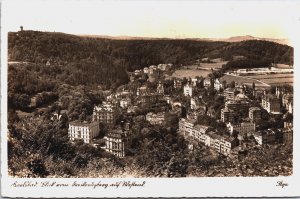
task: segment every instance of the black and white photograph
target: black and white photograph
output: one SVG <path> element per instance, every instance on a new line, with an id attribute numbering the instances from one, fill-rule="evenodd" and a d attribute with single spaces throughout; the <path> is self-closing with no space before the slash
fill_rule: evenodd
<path id="1" fill-rule="evenodd" d="M 22 184 L 34 188 L 34 179 L 124 179 L 123 186 L 127 178 L 146 179 L 127 186 L 147 186 L 147 179 L 187 180 L 192 179 L 255 179 L 275 179 L 271 188 L 280 189 L 296 186 L 283 179 L 293 177 L 296 171 L 294 165 L 295 152 L 294 109 L 295 102 L 294 94 L 296 62 L 296 28 L 290 26 L 299 25 L 299 16 L 293 15 L 298 7 L 289 2 L 272 5 L 272 1 L 254 1 L 225 3 L 221 1 L 208 2 L 204 1 L 53 1 L 4 1 L 2 5 L 1 60 L 1 151 L 6 150 L 2 155 L 2 173 L 14 182 L 10 187 L 18 187 L 17 179 L 32 179 Z"/>

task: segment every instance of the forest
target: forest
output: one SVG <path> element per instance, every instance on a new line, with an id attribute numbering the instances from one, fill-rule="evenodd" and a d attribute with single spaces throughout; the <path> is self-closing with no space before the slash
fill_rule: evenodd
<path id="1" fill-rule="evenodd" d="M 109 87 L 115 87 L 128 82 L 128 77 L 127 72 L 131 72 L 137 69 L 161 63 L 172 63 L 176 65 L 191 63 L 198 59 L 208 57 L 209 59 L 220 58 L 231 62 L 234 56 L 245 56 L 250 62 L 269 63 L 280 63 L 293 65 L 293 48 L 289 46 L 266 41 L 260 41 L 254 40 L 230 43 L 228 42 L 219 42 L 192 40 L 168 39 L 138 40 L 119 40 L 79 36 L 61 33 L 32 31 L 20 31 L 18 32 L 9 32 L 8 37 L 8 57 L 9 61 L 19 61 L 35 63 L 40 65 L 44 65 L 48 62 L 56 70 L 49 74 L 52 77 L 59 75 L 64 82 L 73 85 L 101 85 Z"/>

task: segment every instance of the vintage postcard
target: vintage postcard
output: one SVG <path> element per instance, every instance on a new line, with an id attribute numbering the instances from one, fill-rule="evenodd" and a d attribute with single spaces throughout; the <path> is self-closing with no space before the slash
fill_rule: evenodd
<path id="1" fill-rule="evenodd" d="M 300 92 L 297 78 L 299 74 L 300 20 L 300 3 L 296 1 L 154 1 L 65 0 L 61 1 L 30 0 L 26 1 L 1 1 L 1 196 L 6 197 L 43 197 L 47 198 L 62 197 L 248 197 L 270 196 L 275 197 L 300 196 L 299 185 L 299 123 L 297 101 Z"/>

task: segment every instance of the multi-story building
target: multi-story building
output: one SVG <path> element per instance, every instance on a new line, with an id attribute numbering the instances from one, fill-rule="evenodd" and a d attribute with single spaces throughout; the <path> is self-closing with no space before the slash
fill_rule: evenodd
<path id="1" fill-rule="evenodd" d="M 153 65 L 149 66 L 149 73 L 147 74 L 151 75 L 155 75 L 156 72 L 157 74 L 157 66 Z"/>
<path id="2" fill-rule="evenodd" d="M 185 96 L 189 96 L 192 97 L 192 86 L 189 84 L 188 84 L 184 86 L 184 94 Z"/>
<path id="3" fill-rule="evenodd" d="M 223 94 L 226 100 L 234 100 L 235 98 L 235 96 L 237 92 L 234 88 L 226 88 L 223 92 Z"/>
<path id="4" fill-rule="evenodd" d="M 198 80 L 197 78 L 191 78 L 191 80 L 190 81 L 193 87 L 197 86 Z"/>
<path id="5" fill-rule="evenodd" d="M 160 71 L 165 71 L 170 69 L 171 65 L 169 64 L 159 64 L 158 67 L 158 69 L 162 70 Z"/>
<path id="6" fill-rule="evenodd" d="M 83 143 L 91 143 L 93 138 L 97 137 L 99 134 L 100 129 L 99 128 L 99 123 L 96 121 L 90 122 L 92 123 L 84 122 L 79 122 L 73 121 L 75 122 L 69 122 L 68 135 L 71 141 L 73 141 L 76 139 L 81 139 L 85 142 Z"/>
<path id="7" fill-rule="evenodd" d="M 200 142 L 205 143 L 206 138 L 206 134 L 210 129 L 210 127 L 202 125 L 197 125 L 193 127 L 192 134 L 190 135 L 192 140 L 197 141 L 195 142 Z"/>
<path id="8" fill-rule="evenodd" d="M 229 100 L 225 102 L 225 108 L 230 109 L 236 111 L 240 111 L 240 110 L 244 111 L 248 111 L 249 107 L 249 102 L 244 100 L 238 100 L 240 101 L 233 100 Z"/>
<path id="9" fill-rule="evenodd" d="M 269 144 L 273 144 L 277 142 L 277 131 L 273 129 L 269 129 L 267 130 L 255 132 L 253 136 L 254 136 L 255 139 L 259 145 Z"/>
<path id="10" fill-rule="evenodd" d="M 149 68 L 148 67 L 144 67 L 143 72 L 145 73 L 143 74 L 148 74 L 149 72 Z"/>
<path id="11" fill-rule="evenodd" d="M 161 99 L 162 99 L 162 95 L 155 93 L 148 93 L 150 94 L 145 94 L 140 96 L 139 95 L 137 99 L 136 97 L 136 102 L 137 104 L 141 104 L 142 106 L 154 104 Z"/>
<path id="12" fill-rule="evenodd" d="M 182 86 L 182 80 L 180 79 L 174 79 L 174 88 L 176 89 L 180 89 Z"/>
<path id="13" fill-rule="evenodd" d="M 217 91 L 221 91 L 219 90 L 223 89 L 223 85 L 220 80 L 221 79 L 216 78 L 218 79 L 215 79 L 214 84 L 214 89 L 216 89 Z"/>
<path id="14" fill-rule="evenodd" d="M 165 114 L 166 113 L 162 112 L 156 114 L 152 112 L 151 112 L 146 115 L 146 119 L 150 124 L 155 125 L 160 125 L 164 123 L 165 119 Z"/>
<path id="15" fill-rule="evenodd" d="M 207 88 L 211 87 L 212 83 L 211 78 L 205 78 L 203 81 L 203 85 L 206 89 Z"/>
<path id="16" fill-rule="evenodd" d="M 267 94 L 262 97 L 262 107 L 269 113 L 277 114 L 280 113 L 281 104 L 281 100 L 276 96 L 271 94 Z"/>
<path id="17" fill-rule="evenodd" d="M 114 124 L 118 114 L 117 108 L 113 105 L 111 103 L 103 102 L 104 103 L 99 106 L 95 106 L 93 112 L 93 121 L 97 121 L 101 123 L 106 124 L 109 126 L 111 126 Z"/>
<path id="18" fill-rule="evenodd" d="M 288 107 L 287 110 L 288 108 L 288 113 L 293 114 L 293 101 L 292 101 L 288 103 Z"/>
<path id="19" fill-rule="evenodd" d="M 151 92 L 150 91 L 147 87 L 148 86 L 142 86 L 138 88 L 137 89 L 136 95 L 139 96 L 147 95 Z"/>
<path id="20" fill-rule="evenodd" d="M 213 132 L 209 132 L 206 136 L 207 136 L 205 144 L 214 150 L 224 155 L 228 156 L 231 152 L 232 149 L 239 145 L 239 141 L 235 138 L 226 136 L 219 135 Z"/>
<path id="21" fill-rule="evenodd" d="M 111 131 L 104 137 L 106 144 L 105 150 L 119 157 L 125 157 L 126 155 L 126 151 L 128 147 L 129 141 L 128 132 L 121 129 L 115 129 Z"/>
<path id="22" fill-rule="evenodd" d="M 222 110 L 221 108 L 221 121 L 225 123 L 228 122 L 233 122 L 234 120 L 234 118 L 235 114 L 233 110 L 227 108 L 223 108 Z"/>
<path id="23" fill-rule="evenodd" d="M 203 110 L 206 111 L 206 107 L 207 108 L 205 104 L 203 103 L 202 103 L 201 99 L 197 98 L 198 97 L 194 97 L 190 99 L 190 108 L 193 110 L 205 109 Z"/>
<path id="24" fill-rule="evenodd" d="M 283 143 L 288 144 L 292 144 L 293 142 L 293 129 L 291 128 L 284 128 L 283 130 L 282 128 Z"/>
<path id="25" fill-rule="evenodd" d="M 131 104 L 131 100 L 128 96 L 127 98 L 124 98 L 120 100 L 120 107 L 124 109 L 130 106 Z"/>
<path id="26" fill-rule="evenodd" d="M 250 107 L 249 110 L 249 117 L 252 122 L 257 122 L 261 120 L 261 109 L 257 107 Z"/>
<path id="27" fill-rule="evenodd" d="M 196 120 L 191 119 L 187 119 L 181 118 L 179 121 L 179 131 L 185 138 L 189 138 L 192 133 L 194 125 L 195 125 Z"/>
<path id="28" fill-rule="evenodd" d="M 282 99 L 282 103 L 283 107 L 288 107 L 289 103 L 293 101 L 293 94 L 289 93 L 285 94 L 283 94 Z"/>
<path id="29" fill-rule="evenodd" d="M 162 94 L 163 96 L 164 92 L 164 87 L 162 82 L 160 80 L 157 87 L 157 92 L 158 94 Z"/>
<path id="30" fill-rule="evenodd" d="M 250 132 L 255 132 L 256 128 L 256 127 L 255 123 L 249 122 L 243 122 L 239 124 L 233 124 L 229 122 L 227 125 L 228 131 L 232 134 L 234 131 L 239 133 L 242 134 L 246 134 Z"/>
<path id="31" fill-rule="evenodd" d="M 136 75 L 141 75 L 142 71 L 140 70 L 135 70 L 134 73 Z"/>
<path id="32" fill-rule="evenodd" d="M 198 111 L 193 110 L 189 110 L 186 115 L 187 120 L 188 119 L 192 119 L 197 120 L 197 119 L 200 114 Z"/>

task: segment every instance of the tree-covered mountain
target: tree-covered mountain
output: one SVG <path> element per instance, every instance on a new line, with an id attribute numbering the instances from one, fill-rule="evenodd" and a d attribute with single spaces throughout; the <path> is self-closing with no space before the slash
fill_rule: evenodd
<path id="1" fill-rule="evenodd" d="M 143 40 L 116 40 L 104 38 L 85 37 L 61 33 L 30 31 L 20 31 L 18 32 L 10 32 L 8 35 L 8 50 L 9 60 L 18 61 L 26 61 L 44 65 L 48 60 L 53 65 L 60 66 L 59 75 L 65 76 L 67 83 L 75 85 L 86 84 L 118 85 L 127 82 L 128 79 L 126 71 L 130 71 L 154 64 L 164 63 L 183 64 L 195 61 L 197 59 L 205 57 L 214 58 L 222 58 L 226 60 L 231 60 L 233 56 L 243 56 L 253 60 L 288 64 L 293 65 L 293 48 L 289 46 L 266 41 L 262 41 L 254 40 L 238 42 L 221 42 L 190 40 L 167 39 Z"/>

